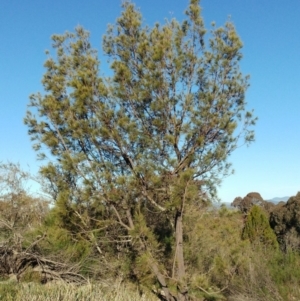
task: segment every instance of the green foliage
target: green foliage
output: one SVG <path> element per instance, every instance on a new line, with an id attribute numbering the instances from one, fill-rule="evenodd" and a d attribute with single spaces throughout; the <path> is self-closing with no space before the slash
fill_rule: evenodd
<path id="1" fill-rule="evenodd" d="M 197 225 L 187 222 L 185 250 L 187 269 L 187 276 L 189 280 L 190 295 L 201 300 L 201 298 L 225 298 L 225 300 L 254 300 L 258 301 L 273 300 L 288 300 L 283 291 L 284 286 L 288 281 L 276 281 L 276 271 L 280 268 L 281 264 L 279 259 L 282 255 L 278 248 L 268 247 L 259 243 L 251 244 L 249 239 L 243 240 L 240 238 L 244 227 L 244 218 L 242 213 L 224 207 L 220 209 L 198 210 L 194 209 L 186 213 L 186 218 L 193 220 L 198 216 L 198 220 Z M 282 270 L 282 275 L 287 275 L 290 268 L 294 265 L 285 260 L 286 265 L 286 270 Z M 297 286 L 294 281 L 296 277 L 292 276 L 293 280 L 290 287 L 293 292 L 297 291 Z M 293 294 L 297 298 L 300 292 Z M 296 270 L 293 275 L 297 274 Z"/>
<path id="2" fill-rule="evenodd" d="M 200 207 L 189 207 L 186 211 L 186 216 L 184 242 L 186 265 L 186 278 L 189 285 L 189 294 L 191 298 L 202 300 L 237 300 L 276 301 L 300 299 L 300 292 L 298 288 L 300 264 L 300 257 L 298 253 L 291 250 L 283 253 L 271 245 L 267 245 L 258 239 L 251 243 L 249 239 L 242 240 L 241 236 L 244 226 L 244 218 L 242 213 L 223 207 L 219 209 Z M 160 292 L 159 284 L 149 262 L 154 259 L 151 255 L 162 256 L 162 263 L 157 267 L 163 271 L 166 263 L 172 267 L 173 261 L 168 262 L 168 256 L 164 256 L 159 244 L 160 238 L 152 233 L 145 225 L 144 215 L 137 216 L 135 220 L 136 228 L 146 243 L 148 249 L 141 252 L 136 250 L 128 256 L 120 256 L 118 265 L 115 258 L 106 256 L 111 269 L 115 269 L 115 274 L 107 272 L 107 268 L 103 260 L 95 255 L 91 244 L 66 230 L 56 226 L 55 215 L 50 214 L 46 220 L 44 228 L 37 228 L 35 234 L 47 231 L 45 239 L 39 242 L 35 250 L 47 257 L 77 265 L 83 264 L 82 273 L 95 279 L 100 275 L 102 284 L 110 281 L 117 282 L 118 277 L 135 281 L 137 276 L 140 291 L 150 287 L 154 291 Z M 0 295 L 6 300 L 33 300 L 33 296 L 39 296 L 39 300 L 50 300 L 61 298 L 65 300 L 73 300 L 87 298 L 98 300 L 100 293 L 104 300 L 140 300 L 137 293 L 137 288 L 124 289 L 123 285 L 114 290 L 112 285 L 104 288 L 94 284 L 91 288 L 81 287 L 77 288 L 69 286 L 49 283 L 44 288 L 33 283 L 41 280 L 40 275 L 33 270 L 29 269 L 22 274 L 19 285 L 4 282 L 0 282 Z M 171 293 L 176 294 L 178 282 L 172 278 L 168 283 Z M 93 269 L 97 271 L 100 266 L 102 271 L 102 275 L 90 273 Z M 153 252 L 150 247 L 154 241 L 157 254 Z M 29 236 L 34 235 L 34 231 L 24 238 L 29 241 Z M 172 237 L 167 231 L 165 237 Z M 86 252 L 80 251 L 82 246 Z M 150 300 L 150 296 L 143 300 Z"/>
<path id="3" fill-rule="evenodd" d="M 191 289 L 195 295 L 199 295 L 203 296 L 208 292 L 219 292 L 219 295 L 226 293 L 226 288 L 229 287 L 233 288 L 237 286 L 236 282 L 237 274 L 241 277 L 247 274 L 249 259 L 245 254 L 250 251 L 250 243 L 240 240 L 240 235 L 242 227 L 242 216 L 238 213 L 223 208 L 218 212 L 212 210 L 204 212 L 193 210 L 187 214 L 187 218 L 195 219 L 195 215 L 200 215 L 201 217 L 196 225 L 189 223 L 186 231 L 188 236 L 185 250 L 187 265 L 189 268 L 189 276 L 191 280 Z"/>
<path id="4" fill-rule="evenodd" d="M 252 128 L 256 119 L 246 108 L 245 93 L 248 86 L 248 78 L 239 71 L 242 44 L 232 23 L 228 22 L 222 27 L 212 29 L 211 36 L 207 37 L 198 1 L 191 0 L 184 21 L 180 23 L 174 19 L 150 28 L 142 24 L 142 14 L 129 2 L 123 2 L 123 12 L 114 25 L 110 26 L 103 40 L 103 51 L 110 61 L 113 74 L 111 78 L 102 77 L 96 50 L 89 43 L 89 33 L 79 26 L 75 32 L 52 36 L 55 54 L 47 59 L 44 65 L 46 69 L 43 79 L 44 93 L 31 94 L 30 103 L 32 109 L 28 110 L 25 122 L 40 158 L 50 160 L 41 170 L 41 174 L 48 180 L 48 187 L 56 201 L 56 215 L 61 226 L 76 236 L 82 232 L 85 240 L 97 242 L 98 248 L 106 248 L 106 254 L 117 249 L 107 250 L 107 241 L 130 252 L 133 260 L 146 253 L 149 259 L 147 269 L 151 269 L 167 295 L 168 279 L 175 279 L 181 285 L 185 280 L 185 272 L 182 241 L 184 236 L 185 212 L 191 206 L 201 203 L 204 198 L 215 194 L 216 188 L 222 177 L 230 173 L 231 169 L 227 159 L 241 141 L 249 143 L 254 139 Z M 178 292 L 178 299 L 184 298 L 186 282 Z M 124 236 L 131 242 L 124 247 Z"/>
<path id="5" fill-rule="evenodd" d="M 284 300 L 295 299 L 295 300 L 300 298 L 299 284 L 300 274 L 300 256 L 298 252 L 292 252 L 290 249 L 287 253 L 279 252 L 274 252 L 270 258 L 268 264 L 268 268 L 273 279 Z"/>
<path id="6" fill-rule="evenodd" d="M 276 249 L 278 246 L 277 239 L 275 234 L 271 228 L 266 213 L 259 207 L 254 204 L 250 210 L 247 216 L 242 234 L 242 239 L 249 239 L 252 244 L 257 243 L 272 247 Z"/>
<path id="7" fill-rule="evenodd" d="M 41 240 L 36 248 L 39 253 L 43 254 L 48 257 L 55 257 L 59 261 L 74 262 L 79 262 L 90 255 L 91 249 L 91 245 L 85 239 L 80 239 L 80 235 L 72 236 L 70 232 L 65 229 L 49 225 L 38 228 L 35 232 L 31 233 L 32 237 L 36 232 L 36 234 L 45 233 L 45 239 Z"/>

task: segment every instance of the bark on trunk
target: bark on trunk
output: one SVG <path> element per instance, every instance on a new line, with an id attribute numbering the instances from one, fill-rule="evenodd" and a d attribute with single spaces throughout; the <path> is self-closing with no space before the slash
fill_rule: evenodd
<path id="1" fill-rule="evenodd" d="M 156 262 L 154 261 L 150 261 L 149 263 L 150 267 L 155 275 L 161 287 L 161 291 L 162 290 L 159 295 L 160 295 L 161 299 L 167 301 L 177 301 L 177 297 L 176 299 L 171 293 L 167 285 L 165 277 L 160 271 Z M 140 238 L 140 243 L 144 252 L 146 252 L 147 249 L 143 241 Z"/>
<path id="2" fill-rule="evenodd" d="M 182 216 L 182 212 L 178 211 L 176 217 L 176 255 L 175 253 L 176 258 L 175 258 L 177 265 L 178 294 L 178 301 L 184 301 L 188 300 L 187 292 L 187 286 L 185 280 L 185 269 L 183 251 L 183 237 Z"/>
<path id="3" fill-rule="evenodd" d="M 163 292 L 163 294 L 161 294 L 166 301 L 176 301 L 176 300 L 172 294 L 171 294 L 169 289 L 166 283 L 165 278 L 160 272 L 155 262 L 151 263 L 151 267 L 153 271 L 156 276 L 156 277 L 160 284 Z"/>

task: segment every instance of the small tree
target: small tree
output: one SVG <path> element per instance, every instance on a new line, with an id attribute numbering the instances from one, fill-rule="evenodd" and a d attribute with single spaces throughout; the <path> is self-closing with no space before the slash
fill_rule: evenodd
<path id="1" fill-rule="evenodd" d="M 56 51 L 56 59 L 49 57 L 45 64 L 46 72 L 43 79 L 45 94 L 36 93 L 30 97 L 33 110 L 28 111 L 25 121 L 29 128 L 29 134 L 36 143 L 34 147 L 42 158 L 46 157 L 41 146 L 50 151 L 52 160 L 40 170 L 49 181 L 62 214 L 73 230 L 86 224 L 86 216 L 98 230 L 105 226 L 108 236 L 112 228 L 115 242 L 126 235 L 130 243 L 133 272 L 140 279 L 148 279 L 154 276 L 163 291 L 164 300 L 187 300 L 188 293 L 187 278 L 183 250 L 184 215 L 188 206 L 202 201 L 205 195 L 214 195 L 220 179 L 231 171 L 227 159 L 242 139 L 248 143 L 253 141 L 253 133 L 250 129 L 255 122 L 251 112 L 246 111 L 245 92 L 248 86 L 248 77 L 244 77 L 239 70 L 242 44 L 231 22 L 224 27 L 211 29 L 211 38 L 207 40 L 198 0 L 191 0 L 186 14 L 187 18 L 182 23 L 172 20 L 163 25 L 157 24 L 152 28 L 143 25 L 141 13 L 130 3 L 124 3 L 122 16 L 116 20 L 116 26 L 110 26 L 103 42 L 104 52 L 111 61 L 113 78 L 99 77 L 99 63 L 96 52 L 89 43 L 89 34 L 79 26 L 74 33 L 53 36 L 53 46 Z M 38 111 L 39 117 L 34 115 L 34 108 Z"/>
<path id="2" fill-rule="evenodd" d="M 249 239 L 251 243 L 256 244 L 260 244 L 273 247 L 278 249 L 278 244 L 276 236 L 269 224 L 268 218 L 263 209 L 256 205 L 254 205 L 250 210 L 247 216 L 242 234 L 242 239 Z"/>

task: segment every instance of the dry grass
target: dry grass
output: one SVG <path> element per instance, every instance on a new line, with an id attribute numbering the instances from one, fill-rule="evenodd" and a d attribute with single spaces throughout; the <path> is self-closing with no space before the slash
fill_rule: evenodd
<path id="1" fill-rule="evenodd" d="M 83 285 L 85 286 L 77 286 L 61 283 L 50 283 L 46 285 L 42 285 L 34 283 L 18 283 L 10 281 L 8 282 L 0 282 L 0 300 L 3 301 L 78 301 L 153 301 L 157 301 L 158 299 L 150 293 L 141 295 L 137 288 L 131 285 L 122 284 L 117 281 L 112 285 L 102 283 Z"/>

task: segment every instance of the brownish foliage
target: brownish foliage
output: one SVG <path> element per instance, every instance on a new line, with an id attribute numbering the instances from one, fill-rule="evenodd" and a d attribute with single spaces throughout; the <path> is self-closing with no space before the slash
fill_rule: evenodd
<path id="1" fill-rule="evenodd" d="M 291 248 L 293 250 L 300 250 L 300 192 L 298 192 L 296 196 L 292 197 L 288 200 L 286 204 L 281 203 L 275 206 L 270 216 L 270 224 L 276 234 L 281 245 L 283 250 L 287 251 L 288 248 Z"/>
<path id="2" fill-rule="evenodd" d="M 252 193 L 248 193 L 244 198 L 238 197 L 237 196 L 231 204 L 231 206 L 236 207 L 241 211 L 241 212 L 246 214 L 251 208 L 254 205 L 261 205 L 265 202 L 264 201 L 260 194 L 256 192 L 250 192 Z"/>

